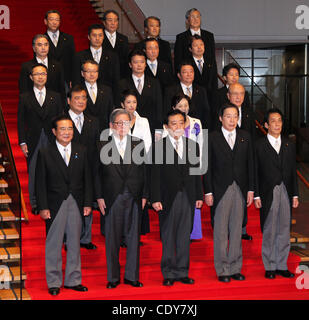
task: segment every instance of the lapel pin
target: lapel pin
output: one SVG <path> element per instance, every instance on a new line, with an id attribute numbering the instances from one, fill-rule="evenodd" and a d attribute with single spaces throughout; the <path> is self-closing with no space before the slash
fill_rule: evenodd
<path id="1" fill-rule="evenodd" d="M 75 153 L 74 158 L 74 159 L 78 159 L 78 153 Z"/>

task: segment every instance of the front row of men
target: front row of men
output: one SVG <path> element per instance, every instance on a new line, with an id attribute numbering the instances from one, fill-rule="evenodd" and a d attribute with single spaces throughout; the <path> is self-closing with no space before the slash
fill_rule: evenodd
<path id="1" fill-rule="evenodd" d="M 136 287 L 144 286 L 139 280 L 139 241 L 141 213 L 148 198 L 159 216 L 162 251 L 161 270 L 164 278 L 163 285 L 172 286 L 176 280 L 186 284 L 194 284 L 194 279 L 188 277 L 190 238 L 195 207 L 201 208 L 203 203 L 202 176 L 192 174 L 190 170 L 199 168 L 199 149 L 196 143 L 183 136 L 185 116 L 179 109 L 168 112 L 166 123 L 168 135 L 153 145 L 150 169 L 151 174 L 147 175 L 146 155 L 143 141 L 129 134 L 130 115 L 125 109 L 115 109 L 110 116 L 110 132 L 99 144 L 100 160 L 98 177 L 95 181 L 95 193 L 101 213 L 106 217 L 105 227 L 108 288 L 116 288 L 120 283 L 119 251 L 124 229 L 126 234 L 127 252 L 124 283 Z M 265 125 L 269 134 L 257 141 L 255 149 L 255 161 L 250 134 L 237 128 L 238 109 L 235 105 L 225 104 L 220 112 L 221 129 L 209 135 L 208 172 L 203 176 L 206 204 L 211 207 L 211 213 L 214 238 L 214 264 L 219 281 L 244 280 L 245 276 L 241 274 L 242 262 L 241 232 L 244 206 L 250 206 L 254 200 L 257 208 L 261 208 L 261 223 L 263 235 L 262 254 L 266 278 L 272 279 L 279 275 L 289 278 L 295 276 L 286 268 L 290 245 L 289 240 L 291 207 L 298 207 L 298 192 L 296 176 L 294 145 L 281 136 L 282 116 L 280 110 L 272 109 L 267 114 Z M 72 141 L 75 128 L 72 118 L 67 115 L 60 115 L 53 122 L 52 131 L 57 141 L 39 150 L 36 169 L 36 186 L 37 204 L 41 217 L 46 220 L 47 235 L 46 242 L 46 276 L 50 294 L 55 295 L 59 293 L 62 282 L 61 250 L 65 233 L 67 248 L 67 261 L 64 287 L 79 291 L 88 291 L 81 283 L 80 240 L 83 220 L 90 215 L 93 202 L 93 188 L 89 157 L 84 146 Z M 189 163 L 193 151 L 198 161 Z M 270 157 L 265 160 L 265 153 Z M 137 154 L 140 161 L 135 161 Z"/>

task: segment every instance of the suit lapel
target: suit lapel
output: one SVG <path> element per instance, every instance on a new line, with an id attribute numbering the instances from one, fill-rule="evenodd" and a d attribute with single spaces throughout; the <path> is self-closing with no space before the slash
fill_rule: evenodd
<path id="1" fill-rule="evenodd" d="M 66 182 L 70 181 L 69 180 L 68 172 L 68 168 L 64 160 L 57 147 L 56 143 L 54 143 L 53 145 L 52 143 L 51 150 L 52 150 L 51 155 L 54 159 L 55 160 L 55 164 L 58 166 L 64 177 Z M 72 151 L 70 160 L 71 162 L 72 155 Z"/>
<path id="2" fill-rule="evenodd" d="M 236 150 L 235 149 L 237 143 L 238 135 L 236 132 L 236 137 L 234 147 L 232 150 L 224 136 L 222 131 L 220 127 L 219 136 L 219 141 L 218 141 L 221 145 L 221 149 L 223 149 L 225 153 L 230 155 L 231 157 L 233 154 L 233 150 Z"/>
<path id="3" fill-rule="evenodd" d="M 47 93 L 45 99 L 43 106 L 40 106 L 40 105 L 36 98 L 34 91 L 32 90 L 29 96 L 30 102 L 30 103 L 32 106 L 34 111 L 38 114 L 40 118 L 44 118 L 44 106 L 46 102 L 47 97 Z"/>
<path id="4" fill-rule="evenodd" d="M 266 155 L 268 150 L 270 157 L 269 157 L 274 163 L 277 167 L 280 167 L 280 161 L 279 156 L 282 151 L 282 142 L 284 141 L 281 141 L 281 147 L 278 155 L 275 149 L 273 148 L 268 139 L 266 135 L 265 138 L 265 145 Z"/>

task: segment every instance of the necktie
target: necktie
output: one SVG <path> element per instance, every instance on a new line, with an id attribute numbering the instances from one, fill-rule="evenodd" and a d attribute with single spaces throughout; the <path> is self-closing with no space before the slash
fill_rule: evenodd
<path id="1" fill-rule="evenodd" d="M 100 63 L 99 54 L 99 50 L 96 50 L 95 53 L 95 58 L 94 58 L 97 63 L 99 64 Z"/>
<path id="2" fill-rule="evenodd" d="M 178 154 L 179 149 L 178 151 L 179 147 L 179 141 L 177 140 L 175 140 L 175 149 Z"/>
<path id="3" fill-rule="evenodd" d="M 115 38 L 114 33 L 112 36 L 111 34 L 109 38 L 111 43 L 111 44 L 114 49 L 115 45 Z"/>
<path id="4" fill-rule="evenodd" d="M 139 79 L 137 80 L 138 84 L 137 89 L 140 95 L 142 92 L 142 88 L 141 79 Z"/>
<path id="5" fill-rule="evenodd" d="M 203 69 L 202 61 L 200 58 L 199 60 L 197 60 L 198 64 L 198 68 L 201 75 L 203 71 Z"/>
<path id="6" fill-rule="evenodd" d="M 56 48 L 57 45 L 57 41 L 58 43 L 57 38 L 57 34 L 55 33 L 52 34 L 53 38 L 53 42 Z"/>
<path id="7" fill-rule="evenodd" d="M 232 150 L 233 150 L 234 144 L 234 142 L 232 138 L 233 134 L 231 133 L 229 133 L 228 136 L 228 143 Z"/>
<path id="8" fill-rule="evenodd" d="M 38 103 L 39 101 L 40 106 L 42 106 L 44 102 L 43 97 L 43 92 L 41 91 L 39 91 L 39 98 Z"/>
<path id="9" fill-rule="evenodd" d="M 124 150 L 123 141 L 120 141 L 119 144 L 119 153 L 122 159 L 124 158 Z"/>
<path id="10" fill-rule="evenodd" d="M 191 99 L 192 96 L 191 91 L 189 87 L 187 87 L 186 89 L 186 93 Z"/>
<path id="11" fill-rule="evenodd" d="M 65 148 L 62 150 L 64 151 L 63 156 L 63 158 L 67 166 L 68 166 L 69 162 L 69 155 L 68 150 L 69 149 Z"/>
<path id="12" fill-rule="evenodd" d="M 280 141 L 276 140 L 275 141 L 274 147 L 277 153 L 278 155 L 280 151 L 280 147 L 279 142 Z"/>
<path id="13" fill-rule="evenodd" d="M 81 116 L 80 115 L 76 117 L 75 123 L 76 127 L 80 134 L 81 132 Z"/>
<path id="14" fill-rule="evenodd" d="M 150 64 L 151 68 L 153 74 L 156 75 L 155 65 L 156 64 L 152 63 Z"/>
<path id="15" fill-rule="evenodd" d="M 90 88 L 90 95 L 93 102 L 95 105 L 96 100 L 96 96 L 95 93 L 94 88 L 92 85 Z"/>

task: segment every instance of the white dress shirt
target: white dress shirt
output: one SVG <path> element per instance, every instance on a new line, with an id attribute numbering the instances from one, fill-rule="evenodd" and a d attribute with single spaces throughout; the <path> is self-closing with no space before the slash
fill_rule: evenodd
<path id="1" fill-rule="evenodd" d="M 105 32 L 105 33 L 113 48 L 115 47 L 116 39 L 116 30 L 113 34 L 109 33 L 106 29 Z"/>
<path id="2" fill-rule="evenodd" d="M 183 158 L 183 138 L 181 137 L 179 137 L 178 142 L 178 150 L 177 152 L 180 158 Z M 168 136 L 175 150 L 176 150 L 176 139 L 175 139 L 169 134 Z"/>
<path id="3" fill-rule="evenodd" d="M 201 29 L 200 29 L 196 31 L 190 28 L 190 31 L 192 35 L 193 36 L 197 34 L 197 35 L 201 36 Z"/>
<path id="4" fill-rule="evenodd" d="M 59 38 L 59 34 L 60 36 L 59 28 L 55 33 L 49 30 L 47 32 L 48 35 L 54 44 L 54 42 L 55 38 L 58 44 Z M 56 37 L 54 37 L 54 34 L 56 34 Z"/>
<path id="5" fill-rule="evenodd" d="M 63 159 L 65 159 L 65 151 L 64 149 L 68 150 L 67 151 L 67 153 L 70 160 L 71 156 L 71 142 L 66 146 L 61 145 L 56 139 L 56 144 L 59 151 Z"/>
<path id="6" fill-rule="evenodd" d="M 102 53 L 102 47 L 101 47 L 98 49 L 96 49 L 90 46 L 90 49 L 93 57 L 95 61 L 99 64 L 100 62 L 101 57 Z M 96 58 L 96 52 L 98 52 L 98 56 Z"/>
<path id="7" fill-rule="evenodd" d="M 147 58 L 147 63 L 150 69 L 154 75 L 155 77 L 157 72 L 158 63 L 157 59 L 153 61 L 151 61 L 148 59 Z M 151 65 L 153 65 L 153 69 L 152 67 Z"/>
<path id="8" fill-rule="evenodd" d="M 37 89 L 39 88 L 34 87 L 33 88 L 37 101 L 40 102 L 40 91 L 42 94 L 42 99 L 43 103 L 44 103 L 46 96 L 46 89 L 44 86 L 42 90 Z"/>
<path id="9" fill-rule="evenodd" d="M 95 101 L 93 101 L 93 98 L 91 94 L 91 88 L 95 95 L 96 98 L 97 96 L 97 85 L 96 81 L 92 86 L 89 82 L 85 81 L 85 82 L 89 95 L 91 98 L 94 104 L 95 104 Z"/>
<path id="10" fill-rule="evenodd" d="M 233 147 L 235 145 L 236 137 L 236 129 L 232 130 L 234 131 L 229 131 L 224 128 L 223 127 L 222 125 L 221 130 L 222 128 L 222 132 L 227 142 L 229 143 L 229 134 L 232 134 L 231 138 L 233 143 Z"/>
<path id="11" fill-rule="evenodd" d="M 36 58 L 37 62 L 44 65 L 48 68 L 48 57 L 47 57 L 43 60 L 37 57 Z"/>
<path id="12" fill-rule="evenodd" d="M 187 86 L 181 82 L 180 82 L 183 92 L 185 95 L 188 95 L 187 89 L 188 87 L 191 93 L 191 98 L 193 93 L 193 88 L 192 84 L 189 86 Z"/>
<path id="13" fill-rule="evenodd" d="M 276 138 L 269 134 L 267 134 L 267 138 L 272 147 L 275 149 L 278 154 L 279 154 L 281 146 L 281 135 L 277 138 Z"/>
<path id="14" fill-rule="evenodd" d="M 134 82 L 136 89 L 138 88 L 138 79 L 142 80 L 141 81 L 141 87 L 143 90 L 144 84 L 144 80 L 145 76 L 143 73 L 142 77 L 139 78 L 137 77 L 133 74 L 132 73 L 132 78 Z"/>
<path id="15" fill-rule="evenodd" d="M 79 132 L 80 133 L 81 133 L 84 121 L 84 116 L 83 112 L 79 114 L 74 113 L 71 109 L 68 111 L 71 118 L 73 120 L 76 127 Z M 80 117 L 80 127 L 78 127 L 78 117 Z"/>
<path id="16" fill-rule="evenodd" d="M 127 139 L 127 134 L 121 141 L 120 138 L 113 134 L 113 135 L 117 149 L 122 158 L 124 157 L 125 149 L 126 149 Z M 121 150 L 122 148 L 122 152 Z"/>
<path id="17" fill-rule="evenodd" d="M 193 56 L 193 58 L 195 62 L 197 67 L 199 68 L 199 60 L 201 60 L 201 67 L 203 71 L 204 61 L 203 57 L 199 58 L 201 59 L 198 59 Z"/>

